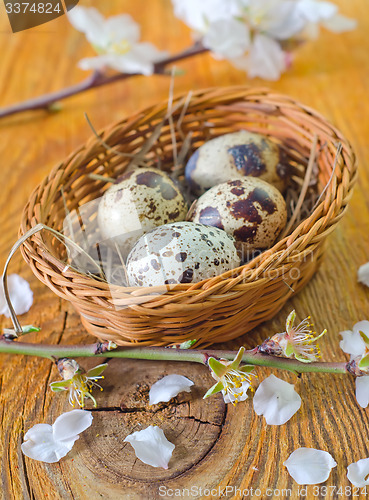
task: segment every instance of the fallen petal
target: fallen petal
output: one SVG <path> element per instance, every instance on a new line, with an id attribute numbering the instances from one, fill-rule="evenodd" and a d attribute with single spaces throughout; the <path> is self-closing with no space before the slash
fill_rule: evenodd
<path id="1" fill-rule="evenodd" d="M 352 331 L 348 330 L 340 332 L 342 339 L 339 344 L 341 349 L 346 353 L 351 355 L 352 359 L 353 358 L 363 355 L 365 351 L 365 344 L 363 340 L 360 335 L 359 330 Z"/>
<path id="2" fill-rule="evenodd" d="M 13 274 L 9 276 L 7 281 L 9 294 L 10 299 L 16 314 L 20 315 L 24 314 L 28 312 L 33 303 L 33 293 L 28 282 L 17 274 Z M 0 314 L 4 314 L 8 319 L 10 316 L 10 312 L 6 302 L 3 288 L 1 283 L 0 288 Z"/>
<path id="3" fill-rule="evenodd" d="M 72 440 L 60 442 L 55 440 L 52 426 L 47 424 L 37 424 L 29 430 L 24 437 L 25 441 L 21 445 L 22 452 L 28 457 L 40 461 L 48 463 L 53 463 L 57 462 L 69 452 L 72 448 L 74 443 L 78 438 L 76 435 Z"/>
<path id="4" fill-rule="evenodd" d="M 369 262 L 367 262 L 367 263 L 363 265 L 358 269 L 357 278 L 359 282 L 369 287 Z"/>
<path id="5" fill-rule="evenodd" d="M 150 390 L 149 395 L 149 404 L 151 405 L 156 404 L 160 402 L 167 402 L 176 396 L 181 392 L 190 392 L 190 387 L 194 385 L 192 381 L 182 375 L 172 374 L 164 377 L 158 381 L 153 384 Z"/>
<path id="6" fill-rule="evenodd" d="M 58 441 L 68 441 L 77 437 L 82 432 L 91 426 L 93 418 L 91 412 L 78 409 L 76 409 L 71 411 L 64 413 L 57 418 L 52 426 L 54 439 Z"/>
<path id="7" fill-rule="evenodd" d="M 268 425 L 281 425 L 288 421 L 298 410 L 301 405 L 301 398 L 294 389 L 294 386 L 272 375 L 269 376 L 269 377 L 261 382 L 255 393 L 253 400 L 254 409 L 257 414 L 264 416 Z"/>
<path id="8" fill-rule="evenodd" d="M 354 463 L 350 464 L 347 468 L 347 476 L 349 480 L 354 486 L 359 487 L 364 487 L 369 484 L 369 477 L 368 479 L 369 471 L 369 458 L 365 458 L 367 459 L 362 459 Z"/>
<path id="9" fill-rule="evenodd" d="M 294 451 L 284 463 L 291 477 L 300 485 L 319 484 L 327 480 L 331 471 L 337 464 L 330 454 L 328 452 L 311 448 L 302 447 Z"/>
<path id="10" fill-rule="evenodd" d="M 362 376 L 360 377 L 356 377 L 356 398 L 358 403 L 362 408 L 366 408 L 368 406 L 369 402 L 369 376 Z"/>
<path id="11" fill-rule="evenodd" d="M 161 467 L 168 470 L 168 464 L 175 446 L 167 440 L 162 429 L 156 426 L 151 426 L 141 431 L 137 431 L 126 437 L 124 441 L 130 443 L 134 449 L 137 457 L 143 462 L 154 467 Z"/>

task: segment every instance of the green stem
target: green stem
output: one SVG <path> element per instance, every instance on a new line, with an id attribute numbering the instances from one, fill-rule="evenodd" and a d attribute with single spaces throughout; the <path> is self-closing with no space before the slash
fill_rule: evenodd
<path id="1" fill-rule="evenodd" d="M 145 347 L 141 348 L 121 347 L 108 351 L 108 342 L 80 346 L 44 345 L 19 342 L 2 339 L 0 343 L 0 353 L 29 355 L 52 359 L 56 358 L 101 357 L 150 360 L 169 361 L 195 362 L 207 365 L 207 360 L 211 357 L 233 360 L 238 352 L 233 351 L 211 350 L 179 349 L 156 347 Z M 262 354 L 255 349 L 244 352 L 242 359 L 244 363 L 259 366 L 263 366 L 292 371 L 297 373 L 316 372 L 340 374 L 348 373 L 346 363 L 331 363 L 325 362 L 303 363 L 296 360 L 283 358 Z"/>

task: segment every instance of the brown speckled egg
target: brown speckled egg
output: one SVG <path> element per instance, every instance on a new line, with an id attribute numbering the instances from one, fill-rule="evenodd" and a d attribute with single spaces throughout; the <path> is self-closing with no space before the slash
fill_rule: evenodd
<path id="1" fill-rule="evenodd" d="M 265 136 L 245 131 L 239 131 L 214 138 L 205 143 L 195 151 L 187 163 L 185 173 L 186 179 L 193 193 L 198 196 L 202 194 L 208 189 L 218 184 L 231 180 L 248 176 L 257 177 L 270 183 L 282 191 L 286 188 L 288 173 L 288 166 L 283 152 L 278 146 Z"/>
<path id="2" fill-rule="evenodd" d="M 213 277 L 239 266 L 240 261 L 235 244 L 235 240 L 225 232 L 219 229 L 189 222 L 181 222 L 162 226 L 151 231 L 140 238 L 130 253 L 127 260 L 127 270 L 130 286 L 142 286 L 173 285 L 181 283 L 196 283 L 205 279 Z"/>
<path id="3" fill-rule="evenodd" d="M 249 250 L 269 248 L 275 241 L 278 235 L 286 223 L 287 217 L 286 203 L 280 192 L 270 184 L 255 177 L 244 177 L 244 178 L 226 182 L 213 187 L 201 196 L 191 211 L 189 217 L 191 221 L 223 229 L 238 241 L 245 243 L 245 248 Z"/>
<path id="4" fill-rule="evenodd" d="M 172 222 L 184 220 L 188 208 L 184 198 L 179 189 L 165 172 L 151 168 L 140 168 L 123 174 L 118 183 L 109 188 L 100 201 L 98 211 L 98 222 L 102 237 L 113 245 L 117 242 L 122 253 L 126 255 L 140 236 L 155 227 Z"/>

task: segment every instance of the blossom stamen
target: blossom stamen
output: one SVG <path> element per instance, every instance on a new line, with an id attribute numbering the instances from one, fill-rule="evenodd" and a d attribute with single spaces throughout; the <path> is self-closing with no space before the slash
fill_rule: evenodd
<path id="1" fill-rule="evenodd" d="M 63 358 L 57 361 L 58 369 L 63 379 L 62 381 L 50 384 L 51 388 L 54 392 L 66 390 L 69 390 L 69 403 L 74 407 L 77 405 L 84 409 L 85 403 L 85 399 L 90 398 L 95 408 L 97 405 L 96 399 L 92 396 L 91 392 L 93 388 L 98 387 L 102 392 L 103 388 L 95 381 L 105 378 L 101 375 L 107 366 L 107 364 L 98 365 L 87 372 L 76 363 L 76 361 Z"/>
<path id="2" fill-rule="evenodd" d="M 311 321 L 311 317 L 309 316 L 299 323 L 298 326 L 294 326 L 296 314 L 294 309 L 289 315 L 286 321 L 286 331 L 282 333 L 278 333 L 265 341 L 259 348 L 260 352 L 267 354 L 278 356 L 283 356 L 289 358 L 293 357 L 302 362 L 310 362 L 315 361 L 321 357 L 321 351 L 317 341 L 327 332 L 324 329 L 321 334 L 317 334 Z"/>

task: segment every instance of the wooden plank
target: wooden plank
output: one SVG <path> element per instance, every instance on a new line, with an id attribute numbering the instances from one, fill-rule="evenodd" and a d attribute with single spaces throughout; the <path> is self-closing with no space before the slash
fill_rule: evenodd
<path id="1" fill-rule="evenodd" d="M 56 370 L 49 361 L 1 355 L 0 430 L 2 499 L 134 499 L 159 498 L 162 491 L 194 487 L 192 498 L 206 496 L 205 489 L 215 490 L 207 497 L 220 498 L 220 491 L 229 486 L 227 498 L 247 498 L 246 492 L 259 488 L 264 496 L 267 489 L 293 489 L 290 498 L 298 498 L 298 488 L 282 464 L 294 449 L 301 446 L 317 447 L 331 452 L 338 464 L 325 485 L 347 488 L 346 465 L 369 455 L 367 442 L 368 412 L 358 407 L 354 395 L 354 381 L 350 376 L 304 375 L 300 380 L 291 374 L 277 374 L 295 385 L 303 400 L 302 408 L 292 420 L 280 428 L 267 426 L 253 411 L 251 399 L 235 407 L 225 407 L 219 397 L 203 402 L 200 397 L 212 380 L 204 367 L 156 363 L 115 361 L 110 364 L 99 401 L 102 410 L 94 413 L 94 425 L 82 435 L 71 453 L 58 464 L 47 465 L 24 458 L 20 451 L 23 433 L 36 423 L 51 422 L 69 407 L 63 395 L 53 395 L 48 388 L 49 382 L 59 379 Z M 317 109 L 336 125 L 351 140 L 359 159 L 360 179 L 348 212 L 329 241 L 323 266 L 306 288 L 290 301 L 278 315 L 252 333 L 228 344 L 227 348 L 252 347 L 272 333 L 282 330 L 286 315 L 294 307 L 301 319 L 311 313 L 318 329 L 329 328 L 322 347 L 323 359 L 333 361 L 345 358 L 338 345 L 340 330 L 349 329 L 357 321 L 368 318 L 369 290 L 356 283 L 357 267 L 369 260 L 368 212 L 369 208 L 369 127 L 368 123 L 369 19 L 366 0 L 336 1 L 344 13 L 360 20 L 355 32 L 339 35 L 323 32 L 318 41 L 309 43 L 297 50 L 293 69 L 277 82 L 267 84 L 276 91 L 286 93 Z M 149 78 L 141 77 L 90 92 L 64 102 L 63 111 L 57 114 L 31 113 L 0 120 L 0 149 L 3 192 L 0 201 L 0 255 L 2 264 L 16 237 L 21 212 L 31 191 L 58 161 L 92 135 L 82 113 L 87 112 L 94 125 L 98 129 L 149 104 L 166 99 L 170 79 L 156 76 Z M 92 53 L 82 35 L 74 31 L 64 17 L 37 28 L 12 35 L 1 3 L 0 10 L 0 106 L 79 82 L 86 74 L 77 68 L 77 60 Z M 12 272 L 19 272 L 30 281 L 35 297 L 35 305 L 21 321 L 41 325 L 42 333 L 29 335 L 29 341 L 74 343 L 90 341 L 74 311 L 34 278 L 18 255 L 12 266 Z M 107 15 L 129 12 L 142 26 L 143 38 L 173 52 L 191 43 L 190 31 L 172 15 L 170 0 L 145 1 L 111 0 L 107 3 L 100 0 L 93 3 Z M 122 441 L 128 433 L 150 423 L 159 423 L 177 447 L 168 471 L 153 469 L 135 460 L 132 449 Z M 204 55 L 179 65 L 188 72 L 175 80 L 177 92 L 216 85 L 243 84 L 258 85 L 266 83 L 249 79 L 228 64 Z M 158 410 L 147 405 L 147 388 L 163 374 L 175 372 L 185 374 L 198 383 L 192 395 L 181 395 L 175 403 Z M 314 487 L 308 487 L 308 498 L 314 498 Z M 0 327 L 9 326 L 9 321 L 2 317 Z M 258 370 L 260 380 L 270 372 Z"/>

